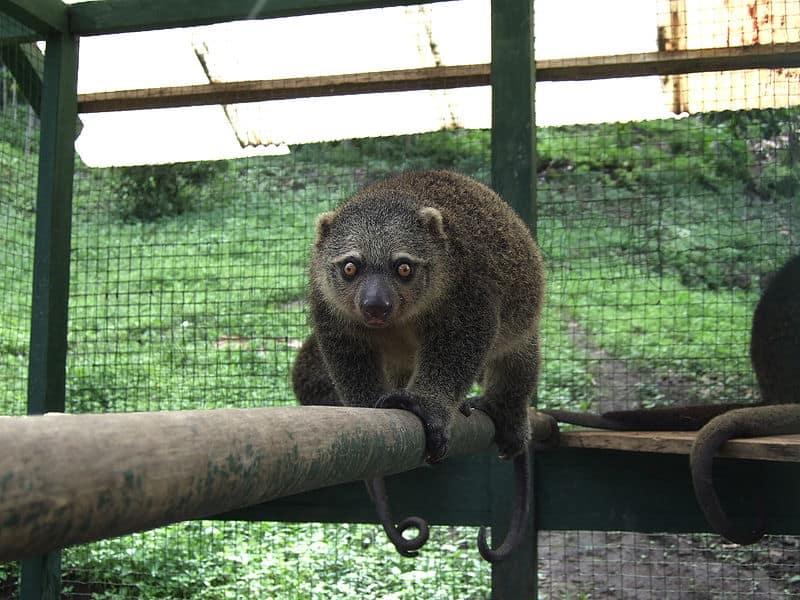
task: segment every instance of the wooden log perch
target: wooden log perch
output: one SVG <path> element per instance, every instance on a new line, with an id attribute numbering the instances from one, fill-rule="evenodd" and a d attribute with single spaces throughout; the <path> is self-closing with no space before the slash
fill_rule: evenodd
<path id="1" fill-rule="evenodd" d="M 423 466 L 424 438 L 422 423 L 406 411 L 331 407 L 285 407 L 277 408 L 205 410 L 117 414 L 49 415 L 25 417 L 0 417 L 0 562 L 39 555 L 54 549 L 207 516 L 330 485 L 401 472 Z M 451 433 L 450 457 L 486 451 L 492 444 L 495 429 L 487 415 L 475 410 L 470 418 L 457 414 Z M 536 430 L 548 432 L 549 424 L 535 421 Z"/>

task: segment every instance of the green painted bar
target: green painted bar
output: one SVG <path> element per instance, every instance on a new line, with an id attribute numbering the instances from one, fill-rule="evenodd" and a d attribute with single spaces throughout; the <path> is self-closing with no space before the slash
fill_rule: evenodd
<path id="1" fill-rule="evenodd" d="M 535 473 L 536 523 L 539 530 L 577 530 L 685 533 L 706 533 L 710 531 L 695 500 L 686 455 L 681 455 L 561 448 L 537 452 Z M 505 466 L 488 452 L 480 455 L 446 460 L 442 465 L 392 476 L 387 480 L 394 514 L 399 515 L 418 514 L 436 525 L 450 524 L 476 526 L 487 522 L 491 505 L 489 485 L 495 486 L 499 503 L 509 502 L 511 489 L 501 482 Z M 746 522 L 763 509 L 769 534 L 800 535 L 800 463 L 722 459 L 714 470 L 719 493 L 733 516 Z M 212 518 L 298 522 L 376 522 L 374 511 L 360 481 L 303 493 L 219 515 Z M 760 499 L 746 493 L 750 489 L 758 490 Z"/>
<path id="2" fill-rule="evenodd" d="M 492 187 L 513 206 L 535 234 L 537 215 L 536 211 L 535 162 L 536 133 L 534 125 L 535 119 L 534 107 L 535 75 L 533 41 L 533 9 L 531 0 L 492 0 L 492 54 L 491 73 L 492 95 Z"/>
<path id="3" fill-rule="evenodd" d="M 47 34 L 55 31 L 64 33 L 67 29 L 67 9 L 65 4 L 59 0 L 0 0 L 0 12 L 14 18 L 27 27 L 41 34 Z"/>
<path id="4" fill-rule="evenodd" d="M 67 35 L 55 34 L 48 37 L 43 90 L 35 240 L 29 380 L 28 398 L 30 415 L 64 410 L 66 348 L 72 189 L 74 161 L 74 139 L 77 114 L 77 39 Z"/>
<path id="5" fill-rule="evenodd" d="M 696 502 L 689 472 L 688 456 L 680 455 L 562 448 L 557 450 L 537 452 L 537 524 L 541 530 L 580 530 L 662 532 L 677 533 L 708 532 L 709 528 Z M 768 533 L 792 535 L 800 534 L 800 463 L 719 459 L 715 469 L 715 480 L 720 496 L 730 515 L 750 523 L 763 509 Z"/>
<path id="6" fill-rule="evenodd" d="M 168 2 L 161 0 L 104 0 L 100 2 L 83 2 L 69 7 L 71 32 L 80 35 L 91 35 L 203 25 L 238 20 L 298 16 L 318 13 L 412 5 L 444 1 L 440 0 L 361 0 L 271 0 L 267 2 L 258 2 L 254 0 L 172 0 Z"/>
<path id="7" fill-rule="evenodd" d="M 22 43 L 33 42 L 37 40 L 42 35 L 25 26 L 15 19 L 11 18 L 0 10 L 0 48 L 4 45 L 10 45 L 14 46 Z"/>
<path id="8" fill-rule="evenodd" d="M 26 99 L 37 115 L 41 118 L 42 76 L 43 56 L 36 45 L 0 45 L 0 61 L 8 68 Z"/>
<path id="9" fill-rule="evenodd" d="M 78 40 L 70 35 L 54 33 L 47 36 L 41 107 L 40 147 L 35 239 L 30 356 L 28 382 L 28 414 L 64 410 L 67 337 L 67 313 L 69 278 L 70 233 L 74 152 L 73 144 L 77 114 L 77 82 Z M 57 552 L 22 562 L 21 599 L 60 598 L 60 559 Z"/>
<path id="10" fill-rule="evenodd" d="M 491 67 L 492 107 L 491 170 L 492 186 L 504 199 L 510 203 L 535 233 L 536 227 L 535 152 L 535 129 L 533 121 L 533 105 L 535 88 L 533 38 L 533 0 L 491 0 Z M 533 516 L 530 516 L 527 539 L 508 560 L 492 565 L 492 596 L 493 600 L 508 599 L 536 598 L 536 540 Z M 510 468 L 503 470 L 493 470 L 491 506 L 493 531 L 504 532 L 510 517 L 512 481 Z M 493 546 L 497 546 L 500 536 L 493 533 Z M 531 501 L 535 507 L 535 497 Z"/>
<path id="11" fill-rule="evenodd" d="M 412 514 L 424 517 L 431 525 L 464 525 L 473 526 L 487 524 L 490 518 L 489 489 L 494 469 L 508 467 L 500 462 L 493 452 L 462 457 L 453 457 L 433 467 L 426 467 L 386 477 L 386 482 L 393 513 L 398 519 Z M 378 523 L 375 509 L 368 497 L 362 481 L 340 484 L 217 515 L 211 518 L 227 520 L 341 523 Z"/>

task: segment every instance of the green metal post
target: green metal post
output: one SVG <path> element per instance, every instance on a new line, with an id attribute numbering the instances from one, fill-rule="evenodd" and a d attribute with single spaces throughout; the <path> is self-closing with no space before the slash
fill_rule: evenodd
<path id="1" fill-rule="evenodd" d="M 65 406 L 65 381 L 72 190 L 74 162 L 74 139 L 77 114 L 77 70 L 78 40 L 69 34 L 51 33 L 47 37 L 41 113 L 40 150 L 36 218 L 30 353 L 28 388 L 28 414 L 63 411 Z M 26 600 L 55 599 L 60 598 L 60 554 L 56 553 L 23 561 L 21 579 L 21 599 Z"/>
<path id="2" fill-rule="evenodd" d="M 534 104 L 535 72 L 533 41 L 533 0 L 492 0 L 492 57 L 491 68 L 492 102 L 492 187 L 510 203 L 535 233 L 537 217 L 536 208 L 536 141 Z"/>
<path id="3" fill-rule="evenodd" d="M 533 0 L 491 0 L 492 51 L 491 74 L 492 94 L 492 187 L 514 207 L 535 235 L 536 229 L 535 148 L 534 101 L 535 73 L 533 39 Z M 492 566 L 492 596 L 493 600 L 536 598 L 536 533 L 532 516 L 525 541 L 509 559 Z M 508 496 L 495 493 L 492 501 L 493 531 L 502 532 L 508 523 L 510 504 Z M 493 490 L 513 490 L 510 465 L 499 465 L 494 466 Z"/>

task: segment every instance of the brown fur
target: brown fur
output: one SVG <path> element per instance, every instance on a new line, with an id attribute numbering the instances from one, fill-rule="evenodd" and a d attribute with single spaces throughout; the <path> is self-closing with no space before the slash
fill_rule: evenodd
<path id="1" fill-rule="evenodd" d="M 775 275 L 767 286 L 755 310 L 752 325 L 750 350 L 752 363 L 762 397 L 760 405 L 739 408 L 713 418 L 699 431 L 692 448 L 690 459 L 693 482 L 698 501 L 712 527 L 728 539 L 741 544 L 755 543 L 764 535 L 763 518 L 753 526 L 745 528 L 734 525 L 726 515 L 714 488 L 712 470 L 714 457 L 725 442 L 731 438 L 800 433 L 800 256 L 796 256 L 786 263 Z"/>
<path id="2" fill-rule="evenodd" d="M 425 426 L 427 462 L 436 463 L 447 454 L 450 424 L 456 409 L 468 413 L 465 396 L 481 373 L 484 393 L 476 405 L 494 420 L 500 455 L 519 461 L 516 521 L 525 524 L 529 502 L 527 498 L 528 444 L 531 432 L 526 409 L 534 398 L 538 376 L 538 325 L 544 290 L 544 271 L 541 255 L 526 226 L 499 196 L 477 181 L 445 170 L 403 174 L 365 188 L 332 212 L 320 215 L 310 266 L 310 302 L 314 331 L 301 350 L 293 372 L 294 392 L 301 404 L 338 403 L 351 406 L 404 408 L 419 416 Z M 493 552 L 482 540 L 481 553 L 490 561 L 506 557 L 522 533 L 512 531 L 501 548 Z M 413 275 L 406 279 L 399 275 L 403 264 L 410 265 Z"/>

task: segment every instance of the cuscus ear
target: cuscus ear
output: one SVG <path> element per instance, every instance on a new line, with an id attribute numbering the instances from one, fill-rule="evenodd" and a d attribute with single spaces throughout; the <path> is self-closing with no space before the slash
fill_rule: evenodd
<path id="1" fill-rule="evenodd" d="M 328 236 L 335 214 L 334 212 L 325 212 L 318 215 L 316 223 L 316 231 L 315 246 L 317 246 Z"/>
<path id="2" fill-rule="evenodd" d="M 432 207 L 422 207 L 419 212 L 419 216 L 426 229 L 433 235 L 442 239 L 446 239 L 447 237 L 444 229 L 443 218 L 439 210 Z"/>

